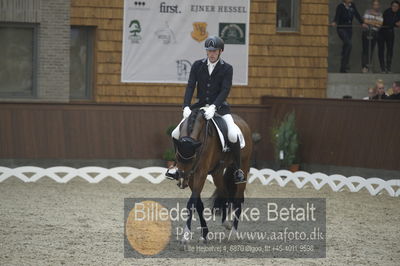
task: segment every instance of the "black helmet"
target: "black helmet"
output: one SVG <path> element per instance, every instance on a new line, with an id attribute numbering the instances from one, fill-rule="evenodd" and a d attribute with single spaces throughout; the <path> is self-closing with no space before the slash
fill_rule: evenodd
<path id="1" fill-rule="evenodd" d="M 211 36 L 207 38 L 205 42 L 205 49 L 208 50 L 219 50 L 219 49 L 223 51 L 224 49 L 224 42 L 220 37 L 216 36 Z"/>

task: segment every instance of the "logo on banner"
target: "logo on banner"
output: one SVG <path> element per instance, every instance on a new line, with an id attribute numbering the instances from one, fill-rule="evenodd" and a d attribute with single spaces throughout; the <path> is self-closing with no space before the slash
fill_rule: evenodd
<path id="1" fill-rule="evenodd" d="M 176 43 L 175 35 L 171 28 L 169 27 L 168 22 L 165 22 L 165 26 L 162 28 L 156 31 L 155 34 L 159 40 L 162 40 L 163 44 L 167 44 Z"/>
<path id="2" fill-rule="evenodd" d="M 191 67 L 192 65 L 190 62 L 190 61 L 183 59 L 176 61 L 177 65 L 177 76 L 178 80 L 183 81 L 187 81 L 189 76 Z"/>
<path id="3" fill-rule="evenodd" d="M 219 36 L 223 39 L 226 44 L 245 44 L 246 40 L 246 24 L 244 23 L 219 23 Z"/>
<path id="4" fill-rule="evenodd" d="M 160 13 L 180 13 L 182 12 L 178 9 L 178 5 L 168 5 L 164 2 L 161 2 L 160 5 Z"/>
<path id="5" fill-rule="evenodd" d="M 141 26 L 139 21 L 137 20 L 132 20 L 129 25 L 129 30 L 131 34 L 129 37 L 132 43 L 139 43 L 141 39 L 140 32 L 141 34 Z"/>
<path id="6" fill-rule="evenodd" d="M 200 42 L 204 41 L 208 36 L 207 27 L 207 23 L 205 22 L 197 22 L 193 23 L 193 30 L 191 33 L 192 38 L 197 41 Z"/>

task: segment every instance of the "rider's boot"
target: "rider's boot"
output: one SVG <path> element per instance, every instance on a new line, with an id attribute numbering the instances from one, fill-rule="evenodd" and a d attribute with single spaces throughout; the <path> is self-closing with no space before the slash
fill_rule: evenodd
<path id="1" fill-rule="evenodd" d="M 233 155 L 234 161 L 234 170 L 235 168 L 234 175 L 234 183 L 237 184 L 245 183 L 247 182 L 243 171 L 241 169 L 241 157 L 240 153 L 241 151 L 240 142 L 238 138 L 237 141 L 234 143 L 231 142 L 229 143 L 230 149 Z"/>
<path id="2" fill-rule="evenodd" d="M 179 178 L 178 168 L 176 166 L 176 162 L 172 167 L 168 168 L 166 173 L 165 174 L 166 178 L 172 180 L 178 180 Z"/>
<path id="3" fill-rule="evenodd" d="M 178 180 L 179 178 L 179 174 L 178 169 L 175 161 L 174 165 L 167 169 L 167 171 L 165 175 L 167 179 L 174 180 Z M 173 139 L 174 147 L 175 153 L 176 151 L 176 143 L 175 139 Z"/>

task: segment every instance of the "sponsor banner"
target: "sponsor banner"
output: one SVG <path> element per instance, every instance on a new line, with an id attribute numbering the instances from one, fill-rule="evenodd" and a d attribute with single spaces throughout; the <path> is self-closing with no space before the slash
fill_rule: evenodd
<path id="1" fill-rule="evenodd" d="M 147 0 L 141 1 L 125 0 L 124 6 L 122 66 L 121 77 L 122 82 L 157 83 L 187 83 L 191 66 L 194 61 L 205 58 L 204 42 L 210 35 L 219 35 L 225 42 L 225 50 L 221 57 L 234 67 L 233 85 L 248 85 L 248 56 L 250 0 L 206 0 L 202 1 L 188 0 Z"/>
<path id="2" fill-rule="evenodd" d="M 188 207 L 187 203 L 188 199 L 178 198 L 125 198 L 124 203 L 124 256 L 131 258 L 326 258 L 326 200 L 322 198 L 248 198 L 241 205 L 241 213 L 236 212 L 240 206 L 233 207 L 230 203 L 216 210 L 206 203 L 212 203 L 214 199 L 204 199 L 203 218 L 206 224 L 200 223 L 200 217 L 195 207 Z M 190 212 L 194 213 L 191 222 L 191 231 L 186 228 Z M 225 212 L 227 219 L 222 225 L 222 212 Z M 236 231 L 232 225 L 235 219 L 239 223 Z"/>

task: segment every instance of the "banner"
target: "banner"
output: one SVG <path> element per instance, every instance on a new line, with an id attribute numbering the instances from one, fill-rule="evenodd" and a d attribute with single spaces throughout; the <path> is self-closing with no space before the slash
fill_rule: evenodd
<path id="1" fill-rule="evenodd" d="M 175 0 L 171 1 L 153 0 L 138 1 L 134 0 L 125 0 L 124 7 L 123 36 L 122 66 L 121 77 L 122 82 L 157 83 L 187 83 L 191 66 L 194 61 L 205 58 L 206 54 L 204 47 L 204 42 L 208 36 L 216 35 L 225 40 L 225 50 L 222 55 L 223 60 L 232 65 L 234 70 L 233 81 L 234 85 L 248 85 L 248 56 L 250 0 L 205 0 L 201 1 L 191 0 Z"/>

